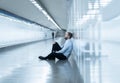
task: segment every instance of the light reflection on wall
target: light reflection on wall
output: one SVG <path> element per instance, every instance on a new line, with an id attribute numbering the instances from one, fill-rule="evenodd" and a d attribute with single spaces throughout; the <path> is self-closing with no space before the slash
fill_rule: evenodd
<path id="1" fill-rule="evenodd" d="M 4 47 L 17 44 L 29 42 L 40 40 L 51 38 L 51 30 L 45 28 L 37 25 L 28 23 L 14 18 L 10 18 L 8 15 L 8 17 L 4 15 L 0 15 L 0 24 L 1 22 L 0 27 L 1 25 L 0 30 L 0 40 L 1 38 L 0 43 L 0 48 L 3 47 Z"/>
<path id="2" fill-rule="evenodd" d="M 101 45 L 104 40 L 109 39 L 109 35 L 111 34 L 109 33 L 105 33 L 110 31 L 108 29 L 104 30 L 106 24 L 107 27 L 109 24 L 113 22 L 113 21 L 108 23 L 108 24 L 103 22 L 101 11 L 102 9 L 106 7 L 112 3 L 112 0 L 90 0 L 86 1 L 80 0 L 74 0 L 71 9 L 69 11 L 69 18 L 68 31 L 70 31 L 74 33 L 74 54 L 76 54 L 76 56 L 74 57 L 82 75 L 85 83 L 101 83 L 101 69 L 100 71 L 101 63 L 99 59 L 98 62 L 93 63 L 89 61 L 92 61 L 90 60 L 95 58 L 93 57 L 97 57 L 97 58 L 102 56 L 102 45 Z M 111 25 L 110 33 L 111 31 L 112 32 L 113 29 Z M 116 38 L 118 38 L 117 36 Z M 113 39 L 115 39 L 114 37 Z M 115 32 L 115 29 L 114 30 Z"/>

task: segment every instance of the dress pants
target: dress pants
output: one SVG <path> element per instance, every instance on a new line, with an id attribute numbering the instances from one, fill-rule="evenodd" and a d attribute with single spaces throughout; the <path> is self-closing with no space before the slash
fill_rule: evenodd
<path id="1" fill-rule="evenodd" d="M 68 58 L 62 53 L 56 53 L 56 51 L 58 51 L 62 49 L 56 41 L 55 45 L 54 43 L 52 47 L 52 52 L 47 56 L 45 58 L 50 60 L 54 60 L 56 58 L 60 60 L 66 60 Z"/>

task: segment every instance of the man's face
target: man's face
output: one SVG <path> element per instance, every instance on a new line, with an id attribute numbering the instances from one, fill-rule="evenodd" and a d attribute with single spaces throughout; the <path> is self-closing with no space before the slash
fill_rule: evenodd
<path id="1" fill-rule="evenodd" d="M 69 35 L 67 31 L 65 34 L 65 39 L 68 39 L 69 37 Z"/>

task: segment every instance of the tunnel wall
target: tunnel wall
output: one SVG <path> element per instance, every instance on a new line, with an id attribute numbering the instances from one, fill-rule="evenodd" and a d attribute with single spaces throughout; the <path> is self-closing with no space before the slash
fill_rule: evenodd
<path id="1" fill-rule="evenodd" d="M 91 57 L 92 56 L 102 56 L 106 55 L 105 51 L 103 51 L 104 49 L 104 47 L 102 43 L 120 43 L 120 38 L 119 34 L 120 30 L 119 25 L 120 27 L 120 17 L 119 15 L 110 19 L 105 21 L 103 17 L 108 16 L 109 16 L 109 13 L 105 13 L 107 14 L 104 16 L 103 11 L 107 6 L 111 6 L 111 4 L 109 4 L 113 2 L 107 3 L 106 1 L 106 7 L 100 7 L 98 4 L 98 8 L 91 8 L 92 4 L 88 2 L 90 4 L 84 4 L 84 0 L 83 3 L 79 2 L 82 0 L 74 0 L 70 8 L 69 7 L 68 16 L 69 20 L 68 24 L 68 28 L 67 31 L 69 31 L 73 32 L 74 36 L 74 53 L 76 53 L 76 57 L 83 55 L 80 53 L 89 53 Z M 80 7 L 80 4 L 83 4 L 85 6 Z M 114 4 L 112 7 L 115 8 Z M 101 6 L 103 6 L 102 3 L 101 4 Z M 96 2 L 99 3 L 101 3 L 100 2 Z M 88 8 L 85 8 L 86 7 Z"/>
<path id="2" fill-rule="evenodd" d="M 37 25 L 33 24 L 26 23 L 16 19 L 11 19 L 8 17 L 1 15 L 0 16 L 0 48 L 13 45 L 24 43 L 36 41 L 41 40 L 47 39 L 51 38 L 51 30 L 45 28 Z"/>

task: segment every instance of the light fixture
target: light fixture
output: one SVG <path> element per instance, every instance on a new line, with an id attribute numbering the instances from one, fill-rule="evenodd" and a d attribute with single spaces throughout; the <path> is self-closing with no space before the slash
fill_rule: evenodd
<path id="1" fill-rule="evenodd" d="M 102 7 L 106 7 L 112 0 L 100 0 L 100 4 Z"/>
<path id="2" fill-rule="evenodd" d="M 61 29 L 58 25 L 47 12 L 35 1 L 37 0 L 30 0 L 36 8 L 37 8 L 46 16 L 48 20 L 52 22 L 60 31 Z"/>

